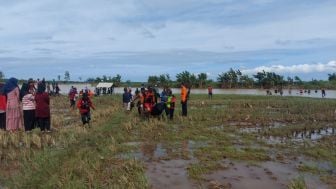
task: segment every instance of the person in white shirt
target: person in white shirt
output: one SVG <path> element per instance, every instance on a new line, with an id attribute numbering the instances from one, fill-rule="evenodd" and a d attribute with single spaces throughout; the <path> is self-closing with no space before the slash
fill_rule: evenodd
<path id="1" fill-rule="evenodd" d="M 21 88 L 20 95 L 22 99 L 22 105 L 24 121 L 24 127 L 26 132 L 30 132 L 35 126 L 35 111 L 36 107 L 35 102 L 35 95 L 30 92 L 28 84 L 24 83 Z"/>

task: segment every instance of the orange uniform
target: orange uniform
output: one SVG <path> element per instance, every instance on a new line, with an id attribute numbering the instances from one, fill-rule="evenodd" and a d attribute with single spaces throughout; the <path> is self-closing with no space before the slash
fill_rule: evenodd
<path id="1" fill-rule="evenodd" d="M 186 102 L 187 100 L 187 88 L 183 85 L 181 88 L 181 100 L 182 102 Z"/>

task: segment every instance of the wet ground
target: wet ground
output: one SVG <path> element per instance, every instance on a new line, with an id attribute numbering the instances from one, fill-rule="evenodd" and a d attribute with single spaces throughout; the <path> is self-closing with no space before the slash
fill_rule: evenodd
<path id="1" fill-rule="evenodd" d="M 319 162 L 303 157 L 287 157 L 277 154 L 277 150 L 270 150 L 271 161 L 252 163 L 241 161 L 226 159 L 221 161 L 219 170 L 203 175 L 201 180 L 192 180 L 188 174 L 188 167 L 192 164 L 196 163 L 200 160 L 194 157 L 194 151 L 199 148 L 208 146 L 207 142 L 198 142 L 190 140 L 172 144 L 143 142 L 133 142 L 125 143 L 125 145 L 136 147 L 135 149 L 139 149 L 125 156 L 134 157 L 139 160 L 143 161 L 146 168 L 146 175 L 149 180 L 151 188 L 179 188 L 183 189 L 196 188 L 229 188 L 238 189 L 242 188 L 256 189 L 263 188 L 286 189 L 293 179 L 303 177 L 308 188 L 315 189 L 315 188 L 326 189 L 331 188 L 321 181 L 318 175 L 299 171 L 298 167 L 305 165 L 309 165 L 325 170 L 331 175 L 336 175 L 336 170 L 330 162 L 323 161 Z M 257 138 L 269 144 L 285 143 L 289 141 L 301 143 L 307 140 L 312 141 L 316 141 L 326 136 L 336 135 L 336 128 L 329 126 L 317 129 L 301 130 L 295 130 L 288 136 L 262 136 L 263 130 L 280 129 L 288 125 L 287 123 L 275 122 L 266 127 L 246 122 L 234 122 L 223 125 L 210 127 L 209 130 L 221 130 L 227 127 L 236 127 L 240 128 L 238 133 L 257 134 L 261 136 Z M 239 144 L 236 148 L 244 148 Z M 260 147 L 257 143 L 253 147 Z"/>
<path id="2" fill-rule="evenodd" d="M 227 186 L 227 188 L 233 188 L 242 189 L 246 188 L 253 189 L 267 188 L 280 189 L 286 189 L 290 181 L 300 175 L 293 165 L 294 164 L 283 164 L 275 162 L 270 161 L 268 162 L 264 162 L 258 165 L 249 165 L 245 163 L 241 162 L 230 162 L 228 168 L 224 170 L 214 172 L 205 176 L 205 179 L 210 183 L 216 183 L 220 186 Z M 328 187 L 320 181 L 318 177 L 309 174 L 305 174 L 305 179 L 307 186 L 312 189 L 318 188 L 323 189 L 327 189 Z M 208 184 L 209 187 L 212 184 Z"/>

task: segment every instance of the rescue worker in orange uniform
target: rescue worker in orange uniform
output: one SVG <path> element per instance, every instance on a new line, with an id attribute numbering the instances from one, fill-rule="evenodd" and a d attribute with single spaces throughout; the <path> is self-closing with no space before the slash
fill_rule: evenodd
<path id="1" fill-rule="evenodd" d="M 183 82 L 181 85 L 181 98 L 182 112 L 182 116 L 187 116 L 187 102 L 188 92 L 185 84 Z"/>

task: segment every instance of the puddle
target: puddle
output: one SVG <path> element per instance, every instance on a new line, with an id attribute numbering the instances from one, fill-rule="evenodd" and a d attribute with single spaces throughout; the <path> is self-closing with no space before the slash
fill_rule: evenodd
<path id="1" fill-rule="evenodd" d="M 249 127 L 239 128 L 240 132 L 247 133 L 259 133 L 263 131 L 263 130 L 267 130 L 275 128 L 280 128 L 286 126 L 286 123 L 278 122 L 275 122 L 271 123 L 272 124 L 266 126 L 262 126 L 258 124 L 254 127 Z M 247 125 L 249 124 L 244 124 Z M 251 123 L 250 125 L 252 125 Z"/>
<path id="2" fill-rule="evenodd" d="M 305 139 L 316 140 L 320 139 L 325 136 L 335 135 L 336 133 L 336 129 L 334 128 L 329 127 L 327 128 L 318 129 L 306 131 L 294 131 L 292 134 L 292 136 L 294 139 L 301 140 L 299 139 L 303 140 Z"/>
<path id="3" fill-rule="evenodd" d="M 282 136 L 262 136 L 257 138 L 260 139 L 265 140 L 268 144 L 272 144 L 285 143 L 289 141 L 292 142 L 302 142 L 305 140 L 317 141 L 317 140 L 321 139 L 326 136 L 329 136 L 336 135 L 336 129 L 334 128 L 329 127 L 325 128 L 311 130 L 301 131 L 295 131 L 289 136 L 284 137 Z"/>
<path id="4" fill-rule="evenodd" d="M 195 183 L 188 178 L 187 167 L 191 162 L 192 164 L 192 160 L 173 160 L 165 161 L 164 160 L 157 162 L 145 163 L 146 169 L 147 167 L 146 174 L 150 184 L 150 188 L 157 189 L 165 188 L 166 189 L 172 189 L 179 188 L 188 189 L 197 188 L 198 184 Z"/>
<path id="5" fill-rule="evenodd" d="M 121 158 L 135 158 L 144 161 L 146 169 L 146 175 L 148 179 L 150 184 L 150 188 L 156 189 L 167 188 L 167 189 L 174 188 L 181 188 L 186 189 L 197 188 L 198 184 L 188 179 L 187 168 L 190 163 L 194 163 L 196 160 L 193 156 L 193 151 L 197 148 L 202 147 L 208 144 L 205 142 L 201 142 L 189 140 L 177 143 L 169 144 L 162 143 L 138 142 L 132 142 L 124 143 L 125 145 L 134 146 L 138 146 L 140 150 L 131 153 L 118 155 Z"/>
<path id="6" fill-rule="evenodd" d="M 227 105 L 219 104 L 214 104 L 216 105 L 211 105 L 211 108 L 216 109 L 221 109 L 229 107 Z"/>
<path id="7" fill-rule="evenodd" d="M 188 141 L 183 141 L 178 143 L 170 144 L 161 143 L 141 142 L 130 142 L 124 143 L 125 145 L 132 146 L 138 146 L 139 150 L 138 151 L 134 151 L 130 153 L 122 154 L 119 155 L 120 158 L 133 158 L 146 161 L 147 162 L 163 160 L 172 159 L 192 159 L 193 157 L 193 151 L 198 148 L 202 147 L 207 146 L 207 142 L 197 141 L 198 142 L 190 140 Z"/>
<path id="8" fill-rule="evenodd" d="M 217 171 L 213 173 L 209 174 L 204 177 L 209 183 L 216 182 L 221 185 L 230 185 L 232 189 L 239 188 L 247 188 L 252 189 L 267 188 L 282 189 L 286 189 L 291 180 L 297 177 L 299 173 L 294 166 L 281 164 L 276 162 L 265 162 L 257 166 L 251 166 L 244 163 L 238 163 L 234 162 L 236 163 L 231 163 L 228 169 Z M 328 187 L 320 181 L 318 177 L 310 174 L 304 174 L 305 181 L 309 189 L 313 189 L 318 188 L 323 189 L 327 189 Z"/>

